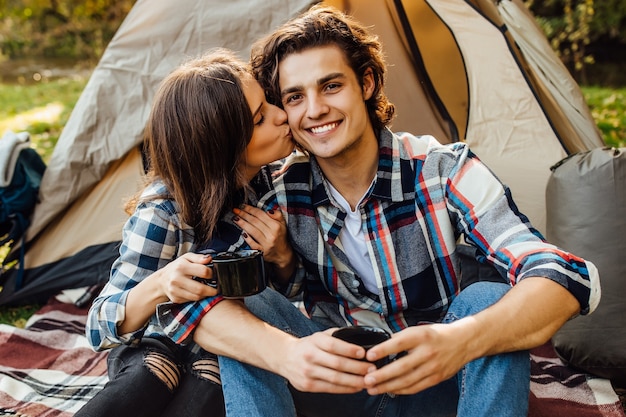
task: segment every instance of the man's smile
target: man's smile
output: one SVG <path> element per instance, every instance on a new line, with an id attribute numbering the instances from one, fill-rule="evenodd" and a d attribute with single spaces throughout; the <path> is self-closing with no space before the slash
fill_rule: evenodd
<path id="1" fill-rule="evenodd" d="M 318 126 L 305 129 L 315 134 L 322 134 L 330 131 L 336 128 L 340 123 L 341 122 L 335 122 L 331 123 L 328 123 L 321 126 Z"/>

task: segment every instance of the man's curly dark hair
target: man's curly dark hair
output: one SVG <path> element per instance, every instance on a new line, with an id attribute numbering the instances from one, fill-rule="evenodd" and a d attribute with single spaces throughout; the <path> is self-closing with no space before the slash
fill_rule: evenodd
<path id="1" fill-rule="evenodd" d="M 372 126 L 378 131 L 388 125 L 394 116 L 395 107 L 387 98 L 383 90 L 386 68 L 381 45 L 376 35 L 369 32 L 363 25 L 334 7 L 315 5 L 306 12 L 284 24 L 270 34 L 256 42 L 252 47 L 251 64 L 253 73 L 266 92 L 268 101 L 278 106 L 282 107 L 279 83 L 278 65 L 288 55 L 316 47 L 332 45 L 336 45 L 344 52 L 348 62 L 361 84 L 367 68 L 372 70 L 375 86 L 372 96 L 366 103 Z"/>

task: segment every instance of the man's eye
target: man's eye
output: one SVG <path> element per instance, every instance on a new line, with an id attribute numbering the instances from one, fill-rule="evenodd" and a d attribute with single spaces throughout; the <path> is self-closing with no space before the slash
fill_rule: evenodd
<path id="1" fill-rule="evenodd" d="M 301 99 L 302 96 L 299 94 L 294 94 L 292 95 L 286 96 L 283 100 L 284 104 L 287 104 L 292 103 Z"/>

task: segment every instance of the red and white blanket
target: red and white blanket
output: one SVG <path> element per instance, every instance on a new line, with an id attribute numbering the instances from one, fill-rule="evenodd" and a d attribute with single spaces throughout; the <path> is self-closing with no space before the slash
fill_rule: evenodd
<path id="1" fill-rule="evenodd" d="M 529 416 L 536 417 L 617 417 L 626 416 L 620 400 L 609 380 L 576 371 L 564 364 L 554 351 L 550 343 L 531 350 L 531 386 Z"/>
<path id="2" fill-rule="evenodd" d="M 106 353 L 96 353 L 91 350 L 84 335 L 84 328 L 87 310 L 78 308 L 71 304 L 53 299 L 29 320 L 25 330 L 0 324 L 0 416 L 41 417 L 70 417 L 101 389 L 107 381 L 106 372 Z M 626 417 L 618 397 L 608 380 L 576 372 L 566 366 L 556 355 L 549 344 L 531 351 L 532 375 L 529 417 Z"/>
<path id="3" fill-rule="evenodd" d="M 106 372 L 106 353 L 96 353 L 90 348 L 84 335 L 87 310 L 77 308 L 73 304 L 61 302 L 53 299 L 33 316 L 28 322 L 25 329 L 21 329 L 6 325 L 0 325 L 0 416 L 41 417 L 70 417 L 101 389 L 107 381 Z"/>

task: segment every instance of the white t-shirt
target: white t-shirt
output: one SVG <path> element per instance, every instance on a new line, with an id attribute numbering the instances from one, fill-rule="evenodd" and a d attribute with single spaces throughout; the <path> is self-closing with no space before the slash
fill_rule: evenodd
<path id="1" fill-rule="evenodd" d="M 345 225 L 342 229 L 339 235 L 343 248 L 351 264 L 367 289 L 374 294 L 378 294 L 378 287 L 376 279 L 369 255 L 363 231 L 364 227 L 359 207 L 365 195 L 360 199 L 354 211 L 352 211 L 350 205 L 346 200 L 331 184 L 327 182 L 332 195 L 337 202 L 346 212 Z"/>

